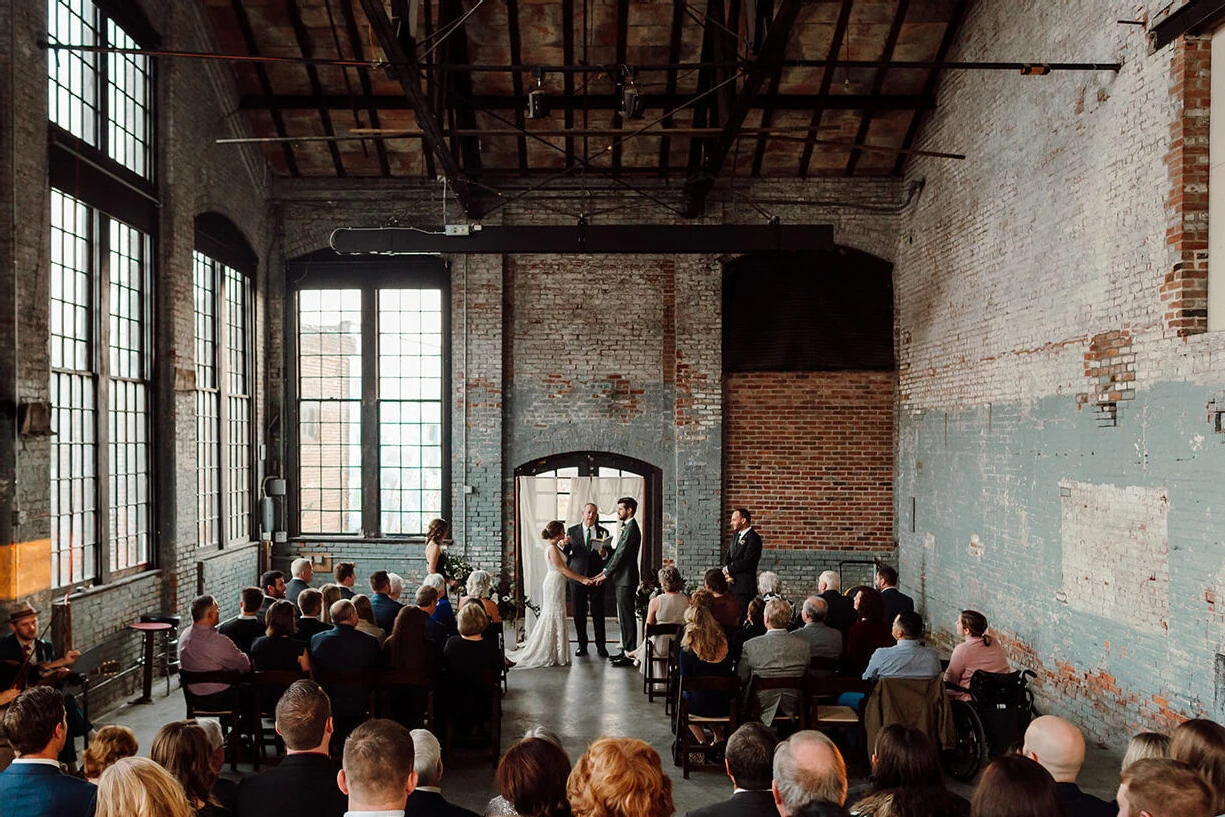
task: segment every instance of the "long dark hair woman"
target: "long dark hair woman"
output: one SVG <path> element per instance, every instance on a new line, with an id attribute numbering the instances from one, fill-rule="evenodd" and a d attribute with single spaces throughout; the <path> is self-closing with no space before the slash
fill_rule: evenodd
<path id="1" fill-rule="evenodd" d="M 892 636 L 892 623 L 887 620 L 883 603 L 879 592 L 870 587 L 859 587 L 853 597 L 854 607 L 859 619 L 850 627 L 846 637 L 843 663 L 844 673 L 851 675 L 861 675 L 875 650 L 879 648 L 893 646 L 895 642 Z"/>
<path id="2" fill-rule="evenodd" d="M 880 731 L 872 758 L 872 787 L 866 795 L 849 808 L 850 814 L 865 817 L 965 817 L 969 811 L 968 804 L 945 789 L 938 750 L 925 733 L 918 729 L 892 723 Z"/>
<path id="3" fill-rule="evenodd" d="M 1036 762 L 1021 755 L 1003 755 L 994 760 L 983 773 L 971 801 L 971 817 L 1065 817 L 1065 810 L 1055 782 L 1050 774 Z"/>

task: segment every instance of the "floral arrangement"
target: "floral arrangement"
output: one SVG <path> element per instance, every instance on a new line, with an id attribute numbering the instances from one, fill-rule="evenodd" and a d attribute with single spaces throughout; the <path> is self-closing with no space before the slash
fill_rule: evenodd
<path id="1" fill-rule="evenodd" d="M 641 619 L 645 620 L 650 600 L 661 592 L 661 591 L 653 576 L 650 578 L 642 578 L 635 594 L 634 604 L 636 616 Z"/>
<path id="2" fill-rule="evenodd" d="M 474 568 L 462 554 L 452 551 L 448 548 L 444 555 L 442 568 L 443 575 L 450 579 L 458 582 L 460 587 L 465 586 L 468 576 L 473 572 Z"/>

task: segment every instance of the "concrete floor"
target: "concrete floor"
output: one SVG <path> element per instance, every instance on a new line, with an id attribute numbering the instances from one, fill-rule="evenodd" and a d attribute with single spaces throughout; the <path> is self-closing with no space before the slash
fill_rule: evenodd
<path id="1" fill-rule="evenodd" d="M 575 761 L 598 736 L 633 736 L 647 741 L 661 754 L 665 772 L 672 778 L 676 813 L 681 816 L 692 809 L 725 799 L 732 791 L 727 776 L 713 772 L 694 772 L 687 781 L 671 763 L 670 748 L 673 738 L 661 699 L 649 704 L 641 689 L 641 675 L 634 669 L 613 667 L 592 655 L 564 668 L 513 670 L 510 675 L 510 690 L 503 703 L 502 749 L 506 748 L 534 724 L 545 725 L 561 735 L 566 752 Z M 95 724 L 121 723 L 135 730 L 144 755 L 156 731 L 167 722 L 185 717 L 184 702 L 177 685 L 167 697 L 165 682 L 155 685 L 154 703 L 147 705 L 123 705 L 93 720 Z M 496 791 L 492 763 L 486 758 L 472 756 L 458 759 L 445 770 L 442 786 L 448 799 L 480 813 Z M 1080 782 L 1083 789 L 1110 801 L 1117 787 L 1120 756 L 1100 746 L 1091 746 Z M 969 798 L 972 787 L 950 781 L 950 788 Z M 852 769 L 851 786 L 864 783 L 863 769 Z M 226 776 L 237 779 L 252 771 L 242 765 L 237 775 L 226 769 Z"/>

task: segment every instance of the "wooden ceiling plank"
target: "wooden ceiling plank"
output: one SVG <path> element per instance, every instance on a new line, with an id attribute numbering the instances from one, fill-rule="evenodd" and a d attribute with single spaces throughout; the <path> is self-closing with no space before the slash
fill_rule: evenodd
<path id="1" fill-rule="evenodd" d="M 420 87 L 420 72 L 416 63 L 399 40 L 384 8 L 382 0 L 361 0 L 362 6 L 389 63 L 385 69 L 391 77 L 398 81 L 414 111 L 424 136 L 425 147 L 434 154 L 466 214 L 472 218 L 480 218 L 481 208 L 457 161 L 448 150 L 439 122 L 430 109 Z"/>
<path id="2" fill-rule="evenodd" d="M 909 0 L 898 0 L 898 5 L 882 53 L 882 66 L 876 67 L 869 95 L 879 95 L 882 90 L 888 68 L 887 64 L 891 59 L 897 44 L 909 5 Z M 863 111 L 861 118 L 859 128 L 854 141 L 858 146 L 866 142 L 872 120 L 873 111 Z M 847 178 L 853 176 L 863 151 L 857 148 L 850 152 L 844 174 Z"/>
<path id="3" fill-rule="evenodd" d="M 618 66 L 622 72 L 627 61 L 628 43 L 628 32 L 629 0 L 617 0 L 616 33 L 615 53 Z M 614 176 L 619 173 L 622 161 L 622 140 L 618 139 L 613 142 L 611 171 Z M 618 129 L 622 127 L 624 119 L 614 108 L 610 125 Z M 622 88 L 628 79 L 623 73 L 621 78 Z"/>
<path id="4" fill-rule="evenodd" d="M 695 217 L 703 211 L 706 199 L 722 170 L 726 157 L 736 142 L 736 135 L 753 107 L 761 86 L 783 60 L 798 14 L 803 4 L 802 0 L 782 0 L 762 46 L 744 77 L 742 86 L 723 123 L 723 131 L 713 142 L 699 174 L 686 178 L 682 209 L 687 216 Z"/>
<path id="5" fill-rule="evenodd" d="M 844 0 L 835 26 L 818 96 L 818 102 L 815 106 L 810 123 L 810 138 L 805 143 L 800 159 L 798 173 L 801 178 L 807 178 L 820 124 L 830 99 L 829 91 L 832 84 L 835 69 L 833 65 L 837 60 L 848 26 L 853 0 Z"/>
<path id="6" fill-rule="evenodd" d="M 361 37 L 357 24 L 354 9 L 354 0 L 340 0 L 340 5 L 350 48 L 354 57 L 359 60 L 365 59 Z M 381 173 L 385 177 L 391 177 L 390 164 L 385 145 L 376 141 L 376 149 Z M 372 85 L 368 69 L 358 68 L 357 73 L 363 96 L 368 99 L 373 96 Z M 381 128 L 378 107 L 368 104 L 366 108 L 372 128 Z M 354 105 L 355 110 L 361 106 Z"/>
<path id="7" fill-rule="evenodd" d="M 259 56 L 260 52 L 249 17 L 241 0 L 232 0 L 231 4 L 243 39 L 249 54 L 253 56 Z M 292 145 L 288 142 L 281 144 L 286 165 L 292 177 L 300 177 L 300 173 Z M 268 98 L 274 97 L 271 84 L 264 66 L 256 63 L 255 70 L 262 92 Z M 278 136 L 283 137 L 288 136 L 280 110 L 269 108 L 269 113 Z"/>
<path id="8" fill-rule="evenodd" d="M 314 57 L 312 39 L 303 21 L 297 0 L 285 0 L 286 8 L 297 45 L 303 57 L 308 60 Z M 323 96 L 323 89 L 316 66 L 308 64 L 305 68 L 312 91 L 313 98 L 320 101 Z M 340 178 L 346 177 L 346 171 L 338 146 L 334 141 L 328 144 L 336 176 Z M 316 106 L 325 135 L 335 136 L 329 109 L 320 103 Z"/>
<path id="9" fill-rule="evenodd" d="M 521 60 L 522 44 L 518 0 L 506 0 L 511 63 L 518 64 Z M 525 172 L 528 168 L 528 159 L 527 140 L 525 136 L 519 135 L 516 140 L 519 168 Z M 515 72 L 511 75 L 513 92 L 517 96 L 523 95 L 524 91 L 522 73 Z M 523 108 L 517 108 L 515 118 L 516 126 L 521 129 L 525 128 L 526 122 Z M 563 18 L 567 21 L 566 28 L 570 31 L 569 38 L 572 44 L 572 27 L 563 11 Z M 573 78 L 567 74 L 567 81 L 573 84 Z M 567 144 L 573 144 L 570 139 Z"/>
<path id="10" fill-rule="evenodd" d="M 763 43 L 771 21 L 773 17 L 773 0 L 759 0 L 754 38 L 754 51 L 759 51 Z M 763 137 L 758 139 L 754 152 L 751 168 L 752 177 L 759 177 L 768 139 Z M 781 64 L 770 78 L 768 96 L 772 97 L 778 94 L 783 68 Z M 768 105 L 762 110 L 761 126 L 766 129 L 772 124 L 773 116 L 773 107 Z"/>
<path id="11" fill-rule="evenodd" d="M 938 63 L 945 61 L 967 11 L 969 0 L 959 0 L 954 8 L 934 61 Z M 923 118 L 922 111 L 916 111 L 913 116 L 902 145 L 904 151 L 911 148 L 917 136 Z M 929 73 L 924 89 L 925 95 L 933 98 L 940 75 L 939 69 L 933 68 Z M 893 175 L 899 176 L 903 174 L 909 154 L 900 153 L 893 169 Z"/>
<path id="12" fill-rule="evenodd" d="M 674 3 L 670 32 L 669 47 L 669 63 L 673 65 L 679 62 L 681 54 L 683 23 L 684 18 L 683 7 L 678 3 Z M 669 135 L 665 135 L 660 138 L 659 155 L 660 174 L 661 178 L 666 177 L 670 158 L 671 143 Z M 678 82 L 678 71 L 674 68 L 670 68 L 667 72 L 666 87 L 666 94 L 670 96 L 676 95 Z M 666 130 L 675 127 L 674 116 L 668 115 L 662 121 L 662 125 Z"/>

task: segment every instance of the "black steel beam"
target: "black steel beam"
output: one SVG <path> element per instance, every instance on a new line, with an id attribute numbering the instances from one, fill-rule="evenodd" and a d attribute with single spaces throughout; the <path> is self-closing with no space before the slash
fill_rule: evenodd
<path id="1" fill-rule="evenodd" d="M 304 23 L 296 0 L 285 0 L 287 12 L 297 45 L 303 57 L 308 60 L 314 58 L 313 47 L 310 35 Z M 325 135 L 334 137 L 335 133 L 329 109 L 316 102 L 322 95 L 323 91 L 316 66 L 308 63 L 305 68 Z M 329 141 L 328 146 L 337 177 L 345 178 L 346 172 L 337 143 Z"/>
<path id="2" fill-rule="evenodd" d="M 357 24 L 353 4 L 355 0 L 341 0 L 340 5 L 345 22 L 345 27 L 350 47 L 355 58 L 360 60 L 364 58 L 362 40 Z M 376 143 L 376 150 L 382 175 L 387 178 L 391 175 L 389 158 L 384 144 Z M 368 69 L 360 68 L 356 71 L 364 98 L 371 97 L 373 91 Z M 366 106 L 371 128 L 381 128 L 377 106 Z"/>
<path id="3" fill-rule="evenodd" d="M 617 0 L 616 9 L 616 27 L 615 50 L 617 64 L 624 65 L 627 59 L 628 35 L 629 0 Z M 614 140 L 611 159 L 611 172 L 614 176 L 619 173 L 622 162 L 622 140 L 618 138 Z M 621 128 L 624 121 L 622 116 L 614 109 L 609 126 Z M 622 83 L 626 82 L 628 78 L 622 77 Z"/>
<path id="4" fill-rule="evenodd" d="M 446 97 L 458 129 L 477 128 L 475 107 L 469 102 L 472 95 L 472 75 L 456 73 L 445 76 Z M 459 157 L 462 161 L 463 172 L 472 177 L 480 176 L 481 164 L 479 138 L 468 136 L 459 138 L 458 147 Z M 448 35 L 441 45 L 442 56 L 449 62 L 467 62 L 469 57 L 467 32 L 466 27 L 462 27 Z M 442 0 L 439 4 L 439 27 L 444 28 L 462 18 L 464 9 L 460 0 Z M 453 143 L 451 148 L 454 156 L 456 145 Z M 512 52 L 512 59 L 518 60 Z"/>
<path id="5" fill-rule="evenodd" d="M 260 52 L 249 17 L 241 0 L 232 0 L 231 5 L 246 47 L 250 55 L 259 56 Z M 292 177 L 301 177 L 292 145 L 286 142 L 282 147 L 283 155 L 288 169 Z M 262 93 L 267 96 L 272 96 L 272 87 L 264 66 L 257 63 L 254 68 Z M 269 113 L 278 136 L 283 137 L 288 135 L 280 111 L 269 108 Z M 315 107 L 314 103 L 302 106 L 307 109 Z M 335 107 L 348 107 L 343 105 Z"/>
<path id="6" fill-rule="evenodd" d="M 700 57 L 703 64 L 699 69 L 696 89 L 699 100 L 692 105 L 692 124 L 694 128 L 707 127 L 711 122 L 712 114 L 717 112 L 717 97 L 706 94 L 715 84 L 715 72 L 718 64 L 713 62 L 720 49 L 714 20 L 722 22 L 724 5 L 722 0 L 708 0 L 703 25 L 703 33 Z M 692 139 L 689 144 L 689 151 L 686 176 L 692 176 L 700 172 L 703 159 L 705 142 L 700 139 Z M 665 105 L 665 110 L 671 110 L 675 106 Z M 677 5 L 684 5 L 684 0 L 677 0 Z"/>
<path id="7" fill-rule="evenodd" d="M 240 110 L 311 110 L 322 104 L 332 109 L 349 109 L 356 105 L 384 110 L 403 110 L 412 107 L 405 97 L 396 96 L 350 97 L 342 94 L 325 95 L 318 100 L 309 95 L 257 95 L 240 96 L 239 105 Z M 927 110 L 936 106 L 932 95 L 889 95 L 829 94 L 824 101 L 826 110 Z M 550 109 L 581 111 L 585 105 L 594 110 L 611 110 L 617 107 L 619 100 L 617 94 L 601 94 L 585 96 L 567 96 L 559 94 L 549 98 Z M 821 98 L 819 94 L 785 94 L 772 95 L 758 94 L 752 107 L 761 108 L 768 106 L 778 110 L 811 110 Z M 526 95 L 485 95 L 472 96 L 473 105 L 479 110 L 502 111 L 522 109 L 526 106 Z M 693 95 L 666 94 L 642 94 L 646 110 L 671 110 L 691 102 Z M 696 110 L 702 106 L 700 102 L 692 107 Z"/>
<path id="8" fill-rule="evenodd" d="M 888 67 L 888 62 L 893 54 L 908 10 L 909 0 L 898 0 L 898 5 L 888 33 L 882 54 L 883 64 L 874 70 L 873 80 L 869 93 L 877 96 L 882 90 Z M 863 112 L 854 142 L 859 145 L 865 144 L 872 121 L 872 112 Z M 862 152 L 859 148 L 851 151 L 844 173 L 848 177 L 853 176 Z"/>
<path id="9" fill-rule="evenodd" d="M 736 141 L 736 135 L 753 107 L 761 86 L 778 67 L 785 54 L 794 24 L 802 5 L 802 0 L 782 0 L 763 44 L 744 80 L 736 99 L 723 124 L 723 131 L 715 140 L 707 154 L 699 175 L 687 179 L 684 186 L 684 200 L 682 208 L 686 216 L 695 217 L 702 213 L 706 198 L 718 177 L 728 154 Z"/>
<path id="10" fill-rule="evenodd" d="M 853 0 L 843 0 L 830 45 L 818 96 L 809 124 L 810 130 L 802 151 L 798 167 L 798 176 L 806 179 L 823 114 L 829 107 L 830 93 L 835 69 L 833 64 L 839 54 L 849 23 L 850 14 L 853 6 Z"/>
<path id="11" fill-rule="evenodd" d="M 1225 0 L 1192 0 L 1153 25 L 1147 35 L 1150 55 L 1185 34 L 1197 34 L 1214 29 L 1221 21 L 1225 20 Z"/>
<path id="12" fill-rule="evenodd" d="M 670 32 L 669 51 L 669 61 L 674 63 L 679 60 L 682 41 L 682 29 L 684 18 L 684 12 L 682 3 L 674 3 Z M 660 139 L 659 148 L 659 155 L 660 177 L 666 176 L 666 169 L 670 162 L 670 156 L 671 144 L 670 137 L 665 135 Z M 675 95 L 677 90 L 678 74 L 677 70 L 668 70 L 665 90 L 668 95 Z M 662 120 L 662 126 L 666 129 L 674 127 L 675 123 L 673 116 L 669 115 Z"/>
<path id="13" fill-rule="evenodd" d="M 360 0 L 372 29 L 388 60 L 395 66 L 413 66 L 404 68 L 387 67 L 387 74 L 398 81 L 415 114 L 418 126 L 424 133 L 424 145 L 435 157 L 455 192 L 457 198 L 466 213 L 473 218 L 480 218 L 481 206 L 474 195 L 457 162 L 448 149 L 440 126 L 421 90 L 419 70 L 398 38 L 384 8 L 382 0 Z"/>
<path id="14" fill-rule="evenodd" d="M 522 41 L 521 39 L 518 0 L 506 0 L 506 8 L 511 59 L 516 62 L 520 61 Z M 522 171 L 528 170 L 527 157 L 527 140 L 525 136 L 519 136 L 516 141 L 519 166 Z M 524 95 L 523 74 L 515 73 L 512 77 L 512 89 L 516 96 Z M 515 110 L 515 123 L 518 128 L 524 129 L 526 125 L 524 108 L 520 107 Z M 572 45 L 572 25 L 563 11 L 566 28 L 571 32 L 567 39 Z M 567 75 L 567 79 L 572 85 L 573 81 L 572 75 Z M 572 149 L 572 144 L 568 144 L 568 154 Z M 469 83 L 468 95 L 473 94 Z"/>
<path id="15" fill-rule="evenodd" d="M 937 63 L 945 60 L 967 11 L 970 0 L 958 0 L 952 11 L 936 56 Z M 903 151 L 909 151 L 917 137 L 923 118 L 922 112 L 915 110 L 901 147 Z M 938 69 L 931 69 L 924 86 L 924 94 L 934 98 L 940 74 Z M 901 151 L 895 163 L 894 175 L 899 177 L 903 173 L 909 154 Z"/>
<path id="16" fill-rule="evenodd" d="M 757 251 L 828 251 L 834 249 L 833 230 L 830 225 L 683 225 L 622 225 L 594 226 L 586 225 L 539 227 L 528 226 L 486 227 L 467 236 L 455 236 L 397 228 L 370 229 L 340 228 L 332 234 L 332 249 L 342 254 L 557 253 L 619 254 L 630 253 L 673 253 L 692 254 L 735 253 Z"/>

